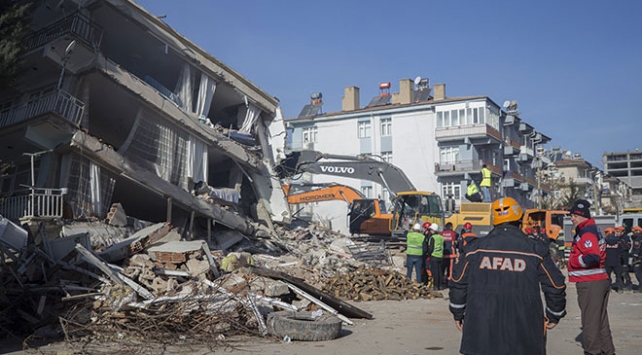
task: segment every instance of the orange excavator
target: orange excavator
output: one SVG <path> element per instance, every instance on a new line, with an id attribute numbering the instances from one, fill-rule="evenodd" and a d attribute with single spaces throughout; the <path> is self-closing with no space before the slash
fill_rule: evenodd
<path id="1" fill-rule="evenodd" d="M 287 197 L 288 203 L 292 205 L 296 204 L 305 203 L 329 201 L 345 201 L 350 205 L 349 209 L 350 219 L 350 229 L 351 233 L 362 234 L 386 236 L 390 236 L 390 225 L 392 218 L 392 214 L 387 212 L 385 201 L 378 199 L 370 199 L 366 198 L 358 191 L 350 186 L 333 183 L 309 184 L 294 184 L 286 183 L 282 187 Z"/>
<path id="2" fill-rule="evenodd" d="M 393 239 L 405 239 L 406 232 L 416 223 L 422 223 L 427 221 L 444 225 L 444 215 L 440 197 L 435 193 L 417 190 L 402 170 L 387 162 L 370 155 L 349 156 L 324 153 L 310 150 L 288 152 L 285 157 L 275 168 L 282 181 L 292 180 L 293 176 L 304 173 L 329 175 L 333 176 L 371 181 L 382 185 L 392 196 L 392 204 L 391 213 L 388 212 L 383 201 L 376 199 L 353 199 L 349 209 L 349 218 L 350 234 L 365 234 L 389 237 Z M 317 195 L 309 198 L 321 198 Z"/>

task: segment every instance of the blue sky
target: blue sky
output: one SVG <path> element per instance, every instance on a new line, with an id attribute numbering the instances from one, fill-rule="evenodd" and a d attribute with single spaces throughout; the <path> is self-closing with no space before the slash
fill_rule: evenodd
<path id="1" fill-rule="evenodd" d="M 139 4 L 155 15 L 166 15 L 165 22 L 269 93 L 279 98 L 286 118 L 297 116 L 312 92 L 323 92 L 324 101 L 323 112 L 340 111 L 344 87 L 353 85 L 361 88 L 361 105 L 365 106 L 378 92 L 379 82 L 392 82 L 392 92 L 398 91 L 398 80 L 420 76 L 430 79 L 431 84 L 446 83 L 448 96 L 486 95 L 500 105 L 506 100 L 517 100 L 522 119 L 553 139 L 547 146 L 559 146 L 574 153 L 581 153 L 584 159 L 602 169 L 602 152 L 642 150 L 642 115 L 634 107 L 642 98 L 642 1 L 545 0 L 531 1 L 500 0 L 466 1 L 456 0 L 370 1 L 230 0 L 139 0 Z"/>

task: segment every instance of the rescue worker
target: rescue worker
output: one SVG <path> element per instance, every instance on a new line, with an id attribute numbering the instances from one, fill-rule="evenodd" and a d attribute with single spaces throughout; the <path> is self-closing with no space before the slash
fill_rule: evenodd
<path id="1" fill-rule="evenodd" d="M 606 252 L 605 269 L 611 283 L 611 288 L 618 292 L 622 292 L 623 288 L 621 280 L 620 248 L 619 239 L 615 234 L 615 229 L 610 227 L 605 229 Z M 612 271 L 615 275 L 615 282 L 612 281 L 611 276 Z"/>
<path id="2" fill-rule="evenodd" d="M 413 230 L 407 233 L 406 238 L 406 255 L 407 253 L 406 262 L 406 277 L 410 279 L 412 278 L 412 271 L 415 270 L 416 281 L 420 283 L 422 282 L 422 260 L 425 259 L 424 248 L 424 242 L 425 236 L 421 232 L 422 226 L 418 222 L 413 226 Z"/>
<path id="3" fill-rule="evenodd" d="M 443 275 L 442 264 L 444 252 L 444 237 L 439 232 L 439 225 L 433 222 L 430 226 L 431 235 L 428 240 L 427 245 L 426 253 L 429 257 L 428 263 L 433 280 L 433 288 L 436 290 L 441 290 L 442 288 Z"/>
<path id="4" fill-rule="evenodd" d="M 491 206 L 494 228 L 488 235 L 466 245 L 463 254 L 454 268 L 453 277 L 449 284 L 450 310 L 454 317 L 455 325 L 462 333 L 460 352 L 464 354 L 525 355 L 546 353 L 546 337 L 544 329 L 553 329 L 566 313 L 565 277 L 554 264 L 547 246 L 528 238 L 519 228 L 523 212 L 522 208 L 513 198 L 505 197 L 494 201 Z M 540 286 L 547 304 L 545 310 L 540 296 Z"/>
<path id="5" fill-rule="evenodd" d="M 482 164 L 481 175 L 481 179 L 480 186 L 484 196 L 484 202 L 491 202 L 491 198 L 490 189 L 492 185 L 492 171 L 488 168 L 486 164 Z"/>
<path id="6" fill-rule="evenodd" d="M 441 288 L 446 289 L 448 280 L 450 280 L 452 273 L 452 266 L 454 263 L 454 261 L 457 257 L 457 250 L 456 246 L 458 237 L 458 235 L 452 228 L 452 222 L 445 223 L 444 230 L 440 233 L 444 238 L 444 251 L 443 255 L 442 268 L 444 275 L 442 278 L 442 283 Z"/>
<path id="7" fill-rule="evenodd" d="M 423 246 L 422 268 L 421 273 L 422 271 L 422 283 L 427 286 L 432 276 L 430 274 L 428 264 L 427 266 L 429 256 L 427 252 L 428 240 L 432 233 L 430 229 L 431 223 L 429 222 L 424 222 L 422 225 L 422 233 L 425 236 Z"/>
<path id="8" fill-rule="evenodd" d="M 465 222 L 459 245 L 459 254 L 463 254 L 464 247 L 466 246 L 478 237 L 475 233 L 472 232 L 473 225 L 469 222 Z"/>
<path id="9" fill-rule="evenodd" d="M 465 196 L 469 201 L 474 202 L 481 202 L 483 201 L 483 197 L 479 190 L 479 189 L 476 183 L 471 179 L 469 179 L 467 188 L 467 192 Z"/>
<path id="10" fill-rule="evenodd" d="M 615 230 L 617 235 L 619 239 L 620 261 L 621 268 L 620 269 L 621 273 L 619 274 L 623 284 L 623 288 L 626 290 L 632 290 L 632 283 L 629 271 L 629 264 L 630 250 L 632 245 L 630 236 L 626 232 L 625 227 L 621 226 L 617 226 Z"/>
<path id="11" fill-rule="evenodd" d="M 635 275 L 638 282 L 636 292 L 642 292 L 642 235 L 642 227 L 636 226 L 632 228 L 633 235 L 632 240 L 632 247 L 631 254 L 633 258 L 632 262 L 633 266 L 633 270 Z"/>
<path id="12" fill-rule="evenodd" d="M 610 291 L 610 282 L 604 267 L 606 256 L 606 243 L 590 214 L 590 202 L 580 199 L 575 201 L 569 212 L 573 224 L 575 228 L 575 233 L 567 266 L 568 270 L 569 281 L 576 283 L 578 302 L 581 313 L 582 335 L 582 344 L 585 354 L 597 354 L 614 355 L 615 351 L 611 334 L 608 316 L 608 303 Z"/>

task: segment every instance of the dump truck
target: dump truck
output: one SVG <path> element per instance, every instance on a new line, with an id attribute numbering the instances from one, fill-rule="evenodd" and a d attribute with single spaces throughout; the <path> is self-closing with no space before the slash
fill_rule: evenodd
<path id="1" fill-rule="evenodd" d="M 413 224 L 427 222 L 444 224 L 444 215 L 440 196 L 432 192 L 418 191 L 402 170 L 394 165 L 369 155 L 350 156 L 331 154 L 310 150 L 290 151 L 275 169 L 282 180 L 290 179 L 296 175 L 304 173 L 319 174 L 371 181 L 384 186 L 390 193 L 392 197 L 392 207 L 389 215 L 381 212 L 381 206 L 376 206 L 374 201 L 379 199 L 355 199 L 349 207 L 349 228 L 351 234 L 365 234 L 404 240 L 406 234 Z"/>

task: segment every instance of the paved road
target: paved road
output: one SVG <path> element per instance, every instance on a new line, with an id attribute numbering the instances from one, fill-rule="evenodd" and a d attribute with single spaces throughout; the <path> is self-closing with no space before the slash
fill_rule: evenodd
<path id="1" fill-rule="evenodd" d="M 254 338 L 237 340 L 224 349 L 216 349 L 215 353 L 282 355 L 317 354 L 352 355 L 449 354 L 458 354 L 460 334 L 454 326 L 446 297 L 428 300 L 386 301 L 353 303 L 357 306 L 373 314 L 376 319 L 370 320 L 354 320 L 355 324 L 351 326 L 344 326 L 342 336 L 335 340 L 319 342 L 308 342 L 294 341 L 287 343 L 272 338 L 266 339 Z M 609 310 L 612 331 L 618 355 L 636 355 L 642 353 L 642 294 L 629 291 L 621 294 L 611 292 Z M 580 313 L 577 305 L 575 285 L 570 283 L 568 289 L 567 315 L 556 328 L 548 333 L 548 354 L 582 354 L 581 346 L 577 339 L 580 333 Z M 66 354 L 74 354 L 63 344 L 53 344 L 27 353 Z M 211 354 L 213 351 L 193 349 L 171 349 L 165 349 L 164 354 Z M 0 353 L 23 354 L 18 343 L 12 348 L 3 347 L 0 343 Z"/>
<path id="2" fill-rule="evenodd" d="M 247 345 L 233 352 L 235 354 L 267 354 L 290 355 L 311 353 L 334 354 L 367 354 L 371 355 L 426 354 L 458 354 L 460 334 L 455 328 L 447 308 L 449 300 L 445 299 L 401 301 L 387 301 L 354 303 L 359 307 L 372 313 L 377 318 L 373 320 L 355 320 L 354 326 L 344 326 L 344 334 L 339 338 L 331 341 L 317 342 L 300 342 Z M 621 294 L 612 292 L 610 296 L 609 313 L 613 336 L 618 355 L 636 355 L 642 353 L 642 294 L 629 291 Z M 555 329 L 549 332 L 547 347 L 549 354 L 583 354 L 578 338 L 581 324 L 574 283 L 568 285 L 567 292 L 568 299 L 567 308 L 568 314 Z M 443 294 L 447 297 L 447 291 Z"/>

